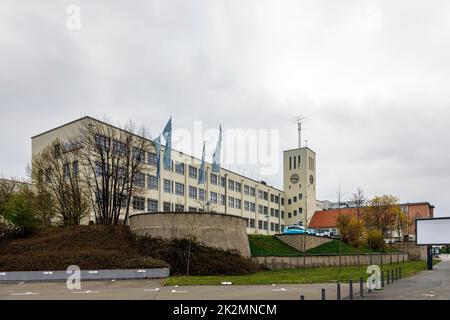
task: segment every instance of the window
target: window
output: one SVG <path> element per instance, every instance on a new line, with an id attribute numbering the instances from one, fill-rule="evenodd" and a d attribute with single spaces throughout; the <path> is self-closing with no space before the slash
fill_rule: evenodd
<path id="1" fill-rule="evenodd" d="M 145 211 L 145 199 L 141 197 L 133 197 L 133 210 L 140 211 Z"/>
<path id="2" fill-rule="evenodd" d="M 68 163 L 64 164 L 63 170 L 64 180 L 68 180 L 70 177 L 70 167 Z"/>
<path id="3" fill-rule="evenodd" d="M 157 212 L 158 210 L 158 202 L 157 200 L 149 199 L 147 201 L 147 211 L 153 213 L 153 212 Z"/>
<path id="4" fill-rule="evenodd" d="M 210 199 L 211 203 L 217 204 L 217 193 L 215 192 L 210 192 Z"/>
<path id="5" fill-rule="evenodd" d="M 175 185 L 175 194 L 177 195 L 184 196 L 184 184 L 176 182 Z"/>
<path id="6" fill-rule="evenodd" d="M 193 207 L 190 206 L 188 209 L 189 212 L 197 212 L 197 208 Z"/>
<path id="7" fill-rule="evenodd" d="M 245 219 L 247 228 L 249 227 L 249 218 L 243 218 Z"/>
<path id="8" fill-rule="evenodd" d="M 299 213 L 302 213 L 303 211 L 301 206 L 299 209 Z"/>
<path id="9" fill-rule="evenodd" d="M 292 159 L 293 158 L 289 157 L 289 170 L 292 170 Z"/>
<path id="10" fill-rule="evenodd" d="M 263 210 L 264 208 L 264 215 L 268 215 L 268 207 L 264 206 Z"/>
<path id="11" fill-rule="evenodd" d="M 288 205 L 291 205 L 292 202 L 291 199 L 288 199 Z"/>
<path id="12" fill-rule="evenodd" d="M 148 175 L 147 178 L 147 185 L 148 189 L 157 190 L 158 188 L 158 180 L 156 176 Z"/>
<path id="13" fill-rule="evenodd" d="M 95 138 L 96 147 L 100 149 L 101 150 L 108 150 L 109 148 L 109 139 L 105 137 L 100 135 L 96 135 Z M 58 146 L 59 148 L 59 145 Z"/>
<path id="14" fill-rule="evenodd" d="M 284 211 L 281 211 L 281 218 L 284 219 L 285 218 Z"/>
<path id="15" fill-rule="evenodd" d="M 298 168 L 300 168 L 300 166 L 301 160 L 300 155 L 298 155 Z"/>
<path id="16" fill-rule="evenodd" d="M 125 156 L 127 152 L 127 148 L 125 144 L 121 142 L 117 141 L 114 141 L 113 144 L 113 150 L 115 155 L 118 156 Z"/>
<path id="17" fill-rule="evenodd" d="M 184 163 L 176 163 L 175 167 L 175 171 L 176 173 L 184 175 L 185 170 L 185 166 Z"/>
<path id="18" fill-rule="evenodd" d="M 163 205 L 163 211 L 166 212 L 170 212 L 171 210 L 171 203 L 169 202 L 164 202 Z"/>
<path id="19" fill-rule="evenodd" d="M 192 186 L 189 186 L 189 197 L 193 199 L 197 199 L 197 188 Z"/>
<path id="20" fill-rule="evenodd" d="M 293 213 L 294 216 L 297 216 L 297 210 L 294 210 Z"/>
<path id="21" fill-rule="evenodd" d="M 263 199 L 263 191 L 262 190 L 258 190 L 258 197 L 259 199 Z"/>
<path id="22" fill-rule="evenodd" d="M 255 212 L 255 206 L 256 208 L 255 203 L 250 202 L 250 210 L 251 212 Z"/>
<path id="23" fill-rule="evenodd" d="M 147 160 L 147 162 L 149 165 L 158 166 L 158 157 L 156 153 L 148 153 Z"/>
<path id="24" fill-rule="evenodd" d="M 74 161 L 72 164 L 73 170 L 73 174 L 75 177 L 78 176 L 79 170 L 79 165 L 78 161 Z"/>
<path id="25" fill-rule="evenodd" d="M 275 231 L 275 225 L 272 221 L 270 224 L 270 227 L 271 231 Z"/>
<path id="26" fill-rule="evenodd" d="M 299 200 L 302 200 L 302 194 L 299 194 L 298 197 Z"/>
<path id="27" fill-rule="evenodd" d="M 172 184 L 170 180 L 164 179 L 163 184 L 163 188 L 164 192 L 169 193 L 173 192 L 172 191 Z"/>
<path id="28" fill-rule="evenodd" d="M 266 230 L 268 229 L 268 222 L 266 221 L 264 221 L 263 225 L 263 229 Z"/>
<path id="29" fill-rule="evenodd" d="M 145 184 L 145 175 L 143 173 L 137 172 L 134 177 L 134 179 L 133 181 L 135 186 L 137 187 L 144 188 Z"/>
<path id="30" fill-rule="evenodd" d="M 249 186 L 248 185 L 244 185 L 244 194 L 249 195 L 250 191 L 249 190 Z"/>
<path id="31" fill-rule="evenodd" d="M 184 210 L 184 205 L 178 204 L 176 204 L 175 207 L 175 212 L 183 212 Z"/>
<path id="32" fill-rule="evenodd" d="M 210 175 L 210 180 L 211 184 L 217 185 L 218 181 L 217 180 L 217 175 L 212 173 Z"/>
<path id="33" fill-rule="evenodd" d="M 263 214 L 263 206 L 262 205 L 258 205 L 258 212 L 259 214 Z"/>
<path id="34" fill-rule="evenodd" d="M 263 221 L 262 220 L 258 220 L 258 229 L 263 229 Z"/>
<path id="35" fill-rule="evenodd" d="M 292 213 L 290 212 L 288 212 L 288 218 L 292 218 Z"/>
<path id="36" fill-rule="evenodd" d="M 293 198 L 293 202 L 297 202 L 297 197 L 295 195 Z"/>
<path id="37" fill-rule="evenodd" d="M 279 196 L 275 196 L 274 198 L 274 202 L 278 204 L 279 202 L 279 198 L 280 200 Z"/>
<path id="38" fill-rule="evenodd" d="M 277 222 L 275 225 L 275 232 L 279 232 L 280 231 L 279 226 L 279 225 Z"/>
<path id="39" fill-rule="evenodd" d="M 282 232 L 283 232 L 285 228 L 285 224 L 284 226 L 282 223 L 280 228 Z"/>
<path id="40" fill-rule="evenodd" d="M 224 194 L 221 194 L 220 197 L 220 205 L 225 205 L 225 200 L 226 198 Z"/>
<path id="41" fill-rule="evenodd" d="M 234 208 L 234 198 L 232 197 L 228 197 L 228 205 L 230 208 Z"/>
<path id="42" fill-rule="evenodd" d="M 282 198 L 281 199 L 281 205 L 284 205 L 284 200 L 286 199 Z"/>
<path id="43" fill-rule="evenodd" d="M 230 190 L 234 190 L 235 188 L 235 184 L 233 180 L 228 180 L 228 187 Z"/>
<path id="44" fill-rule="evenodd" d="M 189 177 L 196 179 L 197 179 L 198 175 L 198 170 L 197 168 L 193 166 L 189 166 Z"/>
<path id="45" fill-rule="evenodd" d="M 221 187 L 225 187 L 225 181 L 226 181 L 225 177 L 220 177 L 220 185 Z"/>
<path id="46" fill-rule="evenodd" d="M 274 202 L 274 196 L 272 193 L 270 196 L 270 201 L 273 202 Z"/>
<path id="47" fill-rule="evenodd" d="M 205 199 L 205 191 L 204 189 L 200 189 L 199 187 L 198 191 L 199 189 L 199 200 L 200 200 L 204 201 Z"/>
<path id="48" fill-rule="evenodd" d="M 268 192 L 264 192 L 263 196 L 264 200 L 268 200 Z"/>
<path id="49" fill-rule="evenodd" d="M 255 219 L 250 219 L 250 228 L 255 228 Z"/>
<path id="50" fill-rule="evenodd" d="M 274 211 L 274 216 L 278 218 L 279 216 L 279 211 L 280 210 L 276 209 Z"/>
<path id="51" fill-rule="evenodd" d="M 236 198 L 235 199 L 235 208 L 237 209 L 241 209 L 241 200 Z"/>
<path id="52" fill-rule="evenodd" d="M 250 205 L 251 204 L 247 201 L 244 201 L 244 209 L 245 211 L 249 211 Z"/>
<path id="53" fill-rule="evenodd" d="M 274 208 L 271 208 L 270 211 L 270 215 L 273 216 L 274 216 Z"/>
<path id="54" fill-rule="evenodd" d="M 237 192 L 241 192 L 241 183 L 237 182 L 235 182 L 235 191 Z"/>
<path id="55" fill-rule="evenodd" d="M 256 192 L 254 187 L 250 187 L 249 189 L 250 193 L 250 197 L 251 196 L 255 197 L 255 192 Z"/>
<path id="56" fill-rule="evenodd" d="M 294 169 L 297 167 L 296 162 L 296 158 L 294 155 L 293 160 L 293 165 Z"/>
<path id="57" fill-rule="evenodd" d="M 142 149 L 134 147 L 133 150 L 133 152 L 134 160 L 140 163 L 144 163 L 145 159 L 144 151 Z"/>

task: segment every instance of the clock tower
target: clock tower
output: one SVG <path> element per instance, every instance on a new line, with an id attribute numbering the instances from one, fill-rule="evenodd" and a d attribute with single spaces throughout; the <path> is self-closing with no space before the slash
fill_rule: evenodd
<path id="1" fill-rule="evenodd" d="M 286 225 L 296 224 L 307 225 L 315 212 L 316 208 L 316 153 L 307 147 L 300 147 L 300 148 L 284 151 L 283 156 L 283 175 L 285 198 L 284 204 L 285 206 L 285 219 Z"/>

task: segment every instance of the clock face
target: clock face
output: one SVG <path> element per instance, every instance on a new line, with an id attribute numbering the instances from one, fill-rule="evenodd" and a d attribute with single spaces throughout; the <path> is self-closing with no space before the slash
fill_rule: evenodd
<path id="1" fill-rule="evenodd" d="M 314 184 L 314 179 L 313 175 L 310 175 L 309 180 L 310 180 L 310 184 Z"/>
<path id="2" fill-rule="evenodd" d="M 299 175 L 297 174 L 293 174 L 292 176 L 291 174 L 290 180 L 292 184 L 297 184 L 299 181 Z"/>

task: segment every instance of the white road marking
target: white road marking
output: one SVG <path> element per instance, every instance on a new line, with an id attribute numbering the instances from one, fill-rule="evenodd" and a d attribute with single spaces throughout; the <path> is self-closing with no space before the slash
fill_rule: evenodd
<path id="1" fill-rule="evenodd" d="M 221 282 L 221 285 L 232 285 L 232 282 Z"/>
<path id="2" fill-rule="evenodd" d="M 38 295 L 39 293 L 30 292 L 27 292 L 23 293 L 14 293 L 10 294 L 13 296 L 26 295 Z"/>
<path id="3" fill-rule="evenodd" d="M 161 290 L 159 289 L 161 288 L 156 288 L 154 289 L 144 289 L 145 292 L 153 292 Z"/>
<path id="4" fill-rule="evenodd" d="M 173 290 L 170 292 L 175 293 L 186 293 L 189 291 L 181 291 Z"/>
<path id="5" fill-rule="evenodd" d="M 19 282 L 21 283 L 17 283 L 20 285 L 24 284 L 24 282 Z"/>
<path id="6" fill-rule="evenodd" d="M 432 294 L 428 294 L 424 293 L 426 294 L 421 294 L 424 296 L 433 297 L 436 295 Z"/>
<path id="7" fill-rule="evenodd" d="M 281 289 L 272 289 L 272 291 L 287 291 L 287 289 L 283 288 L 279 288 Z"/>
<path id="8" fill-rule="evenodd" d="M 101 293 L 98 291 L 94 291 L 88 290 L 86 291 L 76 291 L 71 293 L 76 294 L 82 294 L 87 293 L 85 294 L 95 293 L 93 294 L 97 293 Z"/>

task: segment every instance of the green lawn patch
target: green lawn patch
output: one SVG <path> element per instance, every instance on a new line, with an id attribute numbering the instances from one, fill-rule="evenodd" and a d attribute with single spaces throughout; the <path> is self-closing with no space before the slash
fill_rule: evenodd
<path id="1" fill-rule="evenodd" d="M 165 283 L 166 286 L 177 285 L 219 285 L 223 281 L 228 281 L 233 283 L 233 285 L 259 285 L 282 284 L 297 284 L 341 282 L 346 282 L 351 279 L 358 282 L 360 277 L 367 279 L 366 266 L 356 267 L 358 266 L 346 266 L 341 268 L 340 274 L 337 267 L 325 267 L 319 268 L 297 269 L 271 270 L 258 272 L 253 274 L 240 276 L 171 276 Z M 388 270 L 402 266 L 402 273 L 403 277 L 410 276 L 421 271 L 426 270 L 426 263 L 423 261 L 409 261 L 404 263 L 388 265 L 384 265 L 382 270 Z"/>
<path id="2" fill-rule="evenodd" d="M 248 235 L 251 254 L 253 256 L 303 256 L 302 252 L 288 245 L 274 236 L 262 235 Z M 333 239 L 332 241 L 311 249 L 306 252 L 308 254 L 313 254 L 317 255 L 324 254 L 339 254 L 339 240 Z M 371 253 L 380 253 L 381 251 L 372 250 L 365 246 L 358 248 L 352 246 L 346 243 L 342 242 L 342 246 L 341 250 L 342 254 Z M 386 246 L 383 251 L 385 253 L 396 252 L 396 249 L 391 247 Z"/>

